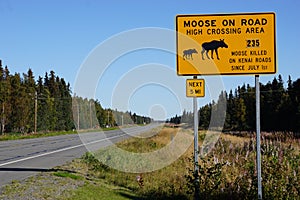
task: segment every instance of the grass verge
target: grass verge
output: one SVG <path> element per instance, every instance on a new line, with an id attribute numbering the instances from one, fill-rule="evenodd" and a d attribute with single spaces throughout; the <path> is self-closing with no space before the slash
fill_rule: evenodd
<path id="1" fill-rule="evenodd" d="M 106 131 L 115 130 L 119 128 L 117 127 L 112 127 L 108 128 L 99 129 L 91 130 L 81 130 L 77 132 L 76 130 L 74 131 L 66 131 L 48 132 L 30 133 L 25 134 L 19 133 L 8 133 L 1 135 L 0 136 L 0 141 L 14 140 L 25 139 L 31 139 L 36 138 L 47 137 L 63 135 L 72 134 L 76 134 L 86 132 L 93 132 Z"/>
<path id="2" fill-rule="evenodd" d="M 125 199 L 148 200 L 152 199 L 192 200 L 194 196 L 193 151 L 193 144 L 189 149 L 173 163 L 161 169 L 145 173 L 127 173 L 116 170 L 103 164 L 96 158 L 95 154 L 87 153 L 81 159 L 77 159 L 53 172 L 47 174 L 46 181 L 37 181 L 40 179 L 34 179 L 24 184 L 16 181 L 3 192 L 7 199 L 24 199 L 31 193 L 37 193 L 41 199 L 74 199 L 121 200 Z M 256 146 L 254 137 L 240 137 L 222 134 L 212 151 L 208 155 L 199 158 L 199 188 L 201 199 L 257 199 L 257 185 L 255 152 Z M 282 141 L 275 139 L 262 139 L 262 164 L 263 186 L 263 199 L 298 199 L 300 192 L 300 160 L 299 151 L 300 141 L 294 139 Z M 156 133 L 147 133 L 146 138 L 132 138 L 116 144 L 118 147 L 134 153 L 144 153 L 157 150 L 169 144 L 175 137 L 182 133 L 177 129 L 165 128 Z M 200 145 L 208 133 L 199 133 Z"/>
<path id="3" fill-rule="evenodd" d="M 95 184 L 87 183 L 82 187 L 75 191 L 74 191 L 73 195 L 68 199 L 70 200 L 121 200 L 138 199 L 138 196 L 130 190 L 126 188 L 113 186 L 109 184 L 102 183 L 99 181 Z"/>

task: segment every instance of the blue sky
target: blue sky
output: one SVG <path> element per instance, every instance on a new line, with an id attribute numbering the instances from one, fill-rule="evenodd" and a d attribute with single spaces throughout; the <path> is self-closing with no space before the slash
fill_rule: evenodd
<path id="1" fill-rule="evenodd" d="M 174 0 L 170 1 L 154 0 L 149 1 L 135 0 L 112 0 L 108 1 L 82 0 L 73 1 L 69 0 L 62 1 L 58 0 L 0 0 L 0 22 L 1 26 L 0 43 L 0 57 L 3 61 L 3 65 L 7 65 L 12 73 L 18 72 L 23 73 L 31 67 L 36 77 L 44 75 L 46 71 L 54 70 L 58 76 L 65 78 L 73 88 L 81 66 L 92 52 L 104 42 L 118 34 L 134 29 L 148 27 L 154 27 L 175 30 L 175 15 L 180 14 L 203 14 L 261 12 L 276 12 L 277 61 L 278 73 L 282 75 L 285 82 L 290 74 L 293 80 L 300 78 L 300 67 L 298 63 L 300 18 L 300 1 L 296 0 L 226 0 L 214 0 L 210 1 L 194 0 Z M 99 78 L 93 98 L 99 99 L 103 107 L 112 107 L 121 110 L 128 109 L 139 114 L 152 116 L 159 119 L 172 116 L 181 113 L 182 109 L 192 110 L 192 100 L 185 98 L 185 77 L 176 77 L 176 68 L 175 55 L 161 51 L 144 49 L 144 50 L 121 56 Z M 172 82 L 151 84 L 147 83 L 140 87 L 136 86 L 127 99 L 122 99 L 121 93 L 118 89 L 120 84 L 127 85 L 124 81 L 129 72 L 135 74 L 135 69 L 150 63 L 160 64 L 175 72 L 169 77 Z M 233 89 L 244 83 L 254 85 L 254 76 L 223 76 L 222 80 L 226 89 Z M 138 74 L 136 78 L 142 79 L 147 76 L 151 83 L 151 77 L 159 76 L 164 79 L 157 69 L 153 74 Z M 208 89 L 206 97 L 198 100 L 200 106 L 210 101 L 212 96 Z M 274 75 L 264 75 L 259 79 L 264 83 L 273 79 Z M 174 81 L 179 90 L 175 92 L 168 88 L 168 84 L 172 85 Z M 122 101 L 126 102 L 124 107 L 120 105 Z M 209 81 L 213 77 L 203 77 Z"/>

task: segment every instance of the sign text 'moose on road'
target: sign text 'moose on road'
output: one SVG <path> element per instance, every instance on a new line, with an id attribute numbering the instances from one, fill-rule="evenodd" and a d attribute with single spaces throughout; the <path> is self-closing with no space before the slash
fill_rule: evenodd
<path id="1" fill-rule="evenodd" d="M 177 46 L 177 71 L 178 75 L 211 75 L 222 74 L 226 75 L 235 74 L 269 74 L 276 73 L 276 62 L 275 13 L 248 13 L 244 14 L 230 14 L 208 15 L 176 15 Z"/>

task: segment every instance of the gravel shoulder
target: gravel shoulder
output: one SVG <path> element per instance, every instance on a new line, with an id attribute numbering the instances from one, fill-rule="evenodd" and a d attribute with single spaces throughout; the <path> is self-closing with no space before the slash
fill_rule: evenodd
<path id="1" fill-rule="evenodd" d="M 85 184 L 87 180 L 85 177 L 87 170 L 84 165 L 80 162 L 80 159 L 76 159 L 64 165 L 50 170 L 46 172 L 42 172 L 34 176 L 29 177 L 23 180 L 19 181 L 14 180 L 11 184 L 6 185 L 0 188 L 0 199 L 3 200 L 53 200 L 67 199 L 71 197 L 73 193 L 77 188 L 81 187 Z"/>

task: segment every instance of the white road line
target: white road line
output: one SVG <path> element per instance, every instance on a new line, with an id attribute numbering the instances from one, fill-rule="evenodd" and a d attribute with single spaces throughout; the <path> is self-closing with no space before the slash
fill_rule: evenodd
<path id="1" fill-rule="evenodd" d="M 65 151 L 76 148 L 87 145 L 96 143 L 111 139 L 112 139 L 126 135 L 128 134 L 121 134 L 123 135 L 114 136 L 109 138 L 105 138 L 100 140 L 98 140 L 91 142 L 70 147 L 65 148 L 57 150 L 50 152 L 45 153 L 37 155 L 24 158 L 17 160 L 12 161 L 5 163 L 0 164 L 0 167 L 11 164 L 24 161 L 48 155 L 60 152 Z"/>

